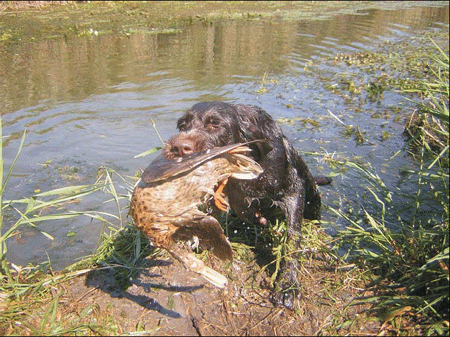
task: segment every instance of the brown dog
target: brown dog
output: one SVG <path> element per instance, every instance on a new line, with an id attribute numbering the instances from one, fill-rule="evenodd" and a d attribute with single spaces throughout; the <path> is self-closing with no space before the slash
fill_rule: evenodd
<path id="1" fill-rule="evenodd" d="M 253 157 L 265 171 L 256 179 L 246 181 L 230 178 L 224 190 L 232 210 L 244 221 L 251 223 L 265 224 L 269 221 L 275 221 L 278 209 L 282 210 L 286 218 L 288 239 L 297 250 L 300 242 L 300 228 L 303 218 L 319 221 L 321 212 L 321 200 L 316 183 L 307 166 L 296 150 L 270 115 L 257 106 L 237 105 L 221 102 L 204 102 L 193 105 L 178 121 L 177 126 L 180 131 L 179 136 L 172 139 L 165 153 L 171 157 L 181 157 L 200 150 L 260 139 L 268 139 L 268 146 L 251 145 Z M 272 301 L 293 309 L 294 299 L 299 293 L 298 272 L 298 259 L 292 257 L 283 261 L 282 270 L 279 276 L 272 297 Z M 322 183 L 330 183 L 329 178 L 319 178 Z"/>

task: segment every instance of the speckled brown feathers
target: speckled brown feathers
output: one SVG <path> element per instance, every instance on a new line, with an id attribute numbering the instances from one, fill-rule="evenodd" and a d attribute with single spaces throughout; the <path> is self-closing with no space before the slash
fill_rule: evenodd
<path id="1" fill-rule="evenodd" d="M 200 205 L 205 204 L 214 193 L 215 185 L 231 176 L 240 179 L 254 179 L 262 172 L 261 166 L 243 154 L 250 151 L 248 147 L 237 144 L 229 146 L 206 150 L 181 159 L 174 159 L 168 158 L 164 154 L 155 159 L 144 172 L 143 176 L 135 188 L 132 197 L 130 212 L 134 220 L 136 227 L 147 235 L 154 246 L 166 249 L 176 258 L 181 261 L 190 269 L 201 274 L 211 282 L 222 288 L 226 282 L 221 275 L 208 268 L 199 260 L 189 252 L 181 249 L 177 246 L 176 241 L 186 241 L 196 237 L 201 248 L 210 250 L 214 255 L 223 260 L 232 260 L 232 249 L 220 225 L 216 219 L 198 209 Z"/>

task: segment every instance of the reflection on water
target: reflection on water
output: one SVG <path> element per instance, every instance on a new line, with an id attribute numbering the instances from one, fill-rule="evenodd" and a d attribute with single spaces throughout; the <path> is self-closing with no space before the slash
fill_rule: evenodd
<path id="1" fill-rule="evenodd" d="M 109 91 L 109 87 L 125 82 L 136 83 L 154 82 L 164 78 L 176 78 L 195 81 L 192 85 L 206 86 L 227 84 L 235 81 L 234 75 L 250 78 L 260 77 L 265 73 L 280 73 L 290 69 L 291 63 L 285 56 L 301 62 L 338 52 L 357 50 L 362 46 L 370 46 L 379 37 L 401 35 L 405 29 L 427 27 L 432 22 L 448 23 L 448 11 L 440 7 L 423 7 L 414 9 L 390 11 L 368 10 L 358 15 L 341 15 L 327 21 L 311 21 L 287 22 L 279 20 L 266 21 L 225 21 L 214 25 L 196 24 L 179 33 L 165 34 L 138 33 L 129 36 L 117 35 L 101 35 L 90 39 L 76 38 L 55 41 L 49 40 L 33 43 L 7 45 L 0 55 L 0 68 L 1 86 L 0 107 L 3 114 L 16 111 L 21 108 L 34 105 L 41 100 L 65 101 L 83 99 L 92 94 Z M 149 74 L 160 74 L 150 79 Z"/>
<path id="2" fill-rule="evenodd" d="M 197 23 L 180 32 L 156 34 L 142 32 L 130 35 L 100 35 L 96 37 L 4 45 L 0 53 L 0 105 L 4 126 L 4 154 L 6 166 L 11 164 L 24 128 L 28 129 L 27 139 L 8 191 L 10 199 L 26 195 L 37 188 L 45 189 L 61 184 L 61 168 L 75 166 L 81 170 L 78 179 L 88 183 L 94 181 L 98 166 L 104 165 L 115 168 L 121 173 L 132 175 L 139 168 L 145 167 L 150 158 L 133 159 L 135 155 L 159 144 L 159 139 L 150 127 L 149 118 L 154 119 L 165 141 L 175 130 L 176 120 L 183 110 L 202 100 L 222 100 L 260 105 L 275 117 L 315 117 L 326 127 L 319 129 L 282 126 L 296 146 L 304 150 L 316 151 L 321 147 L 328 151 L 351 152 L 376 165 L 401 147 L 401 137 L 371 148 L 357 147 L 349 141 L 338 142 L 341 130 L 326 110 L 343 109 L 304 68 L 311 60 L 369 48 L 384 40 L 407 36 L 417 29 L 436 28 L 448 23 L 448 6 L 411 8 L 404 10 L 364 10 L 355 15 L 341 15 L 322 21 L 286 21 L 281 19 L 241 21 L 226 20 L 213 24 Z M 38 235 L 28 237 L 28 246 L 33 252 L 23 252 L 23 245 L 10 243 L 10 258 L 22 264 L 32 259 L 40 260 L 46 249 L 58 267 L 70 263 L 72 258 L 89 253 L 95 245 L 99 225 L 78 220 L 69 224 L 52 224 L 45 227 L 65 248 L 50 243 Z M 355 125 L 378 125 L 366 115 L 351 116 Z M 258 92 L 265 73 L 269 79 L 277 79 L 266 93 Z M 68 229 L 77 232 L 77 240 L 69 242 L 64 239 Z M 52 160 L 54 172 L 40 169 L 46 160 Z M 341 191 L 352 186 L 347 182 L 333 187 Z M 313 170 L 318 164 L 314 158 L 307 158 Z M 302 109 L 286 109 L 287 103 L 297 105 Z M 402 126 L 387 125 L 399 134 Z M 408 158 L 398 158 L 400 167 Z M 87 204 L 101 204 L 95 200 L 88 200 Z"/>

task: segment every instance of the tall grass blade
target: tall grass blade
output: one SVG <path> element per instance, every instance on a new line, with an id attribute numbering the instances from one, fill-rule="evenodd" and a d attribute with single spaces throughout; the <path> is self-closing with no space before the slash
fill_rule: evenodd
<path id="1" fill-rule="evenodd" d="M 11 165 L 5 178 L 5 180 L 2 185 L 2 194 L 4 190 L 5 192 L 6 187 L 16 163 L 19 156 L 21 152 L 25 139 L 26 134 L 26 130 L 25 130 L 22 136 L 20 144 L 16 154 Z M 3 162 L 0 163 L 3 165 Z"/>
<path id="2" fill-rule="evenodd" d="M 138 158 L 146 156 L 155 152 L 162 149 L 162 147 L 155 147 L 151 149 L 134 156 L 134 158 Z"/>

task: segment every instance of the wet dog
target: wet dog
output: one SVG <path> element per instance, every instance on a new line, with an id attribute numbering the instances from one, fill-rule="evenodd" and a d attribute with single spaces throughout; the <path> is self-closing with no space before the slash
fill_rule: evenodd
<path id="1" fill-rule="evenodd" d="M 291 143 L 285 136 L 280 128 L 269 114 L 257 106 L 232 104 L 221 102 L 204 102 L 193 105 L 176 123 L 180 132 L 179 137 L 173 137 L 166 153 L 167 156 L 180 157 L 205 149 L 262 139 L 268 140 L 268 146 L 252 145 L 253 158 L 261 165 L 263 172 L 258 178 L 246 181 L 230 178 L 224 189 L 230 206 L 237 216 L 246 222 L 264 225 L 269 221 L 274 221 L 281 209 L 286 219 L 288 242 L 297 252 L 300 242 L 300 227 L 303 219 L 319 220 L 321 213 L 321 200 L 317 185 L 306 164 Z M 272 296 L 273 302 L 293 308 L 295 298 L 299 295 L 298 270 L 298 259 L 292 257 L 283 259 L 281 272 L 278 277 Z M 321 178 L 321 183 L 328 183 L 329 179 Z"/>

